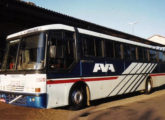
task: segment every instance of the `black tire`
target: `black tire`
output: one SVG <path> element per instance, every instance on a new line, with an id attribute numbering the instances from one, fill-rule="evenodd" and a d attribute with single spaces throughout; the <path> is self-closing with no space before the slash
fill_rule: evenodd
<path id="1" fill-rule="evenodd" d="M 150 94 L 152 91 L 152 83 L 151 79 L 149 79 L 146 81 L 145 92 L 146 94 Z"/>
<path id="2" fill-rule="evenodd" d="M 74 88 L 71 90 L 69 101 L 70 105 L 70 109 L 74 110 L 78 110 L 83 108 L 87 106 L 87 96 L 85 87 L 81 86 L 78 86 Z"/>

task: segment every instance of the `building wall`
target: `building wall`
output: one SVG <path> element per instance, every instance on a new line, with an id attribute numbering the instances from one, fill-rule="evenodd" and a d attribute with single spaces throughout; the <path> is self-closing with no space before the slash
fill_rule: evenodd
<path id="1" fill-rule="evenodd" d="M 165 45 L 165 37 L 157 35 L 153 35 L 155 36 L 150 37 L 148 40 L 158 43 Z"/>

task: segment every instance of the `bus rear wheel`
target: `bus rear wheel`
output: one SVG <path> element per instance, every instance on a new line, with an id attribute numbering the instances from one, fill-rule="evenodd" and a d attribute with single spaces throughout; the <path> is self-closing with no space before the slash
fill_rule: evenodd
<path id="1" fill-rule="evenodd" d="M 150 94 L 152 90 L 152 83 L 151 79 L 148 79 L 146 82 L 145 92 L 146 94 Z"/>
<path id="2" fill-rule="evenodd" d="M 70 108 L 74 110 L 78 110 L 83 108 L 87 106 L 87 96 L 85 87 L 81 86 L 81 87 L 78 86 L 72 90 L 70 94 Z"/>

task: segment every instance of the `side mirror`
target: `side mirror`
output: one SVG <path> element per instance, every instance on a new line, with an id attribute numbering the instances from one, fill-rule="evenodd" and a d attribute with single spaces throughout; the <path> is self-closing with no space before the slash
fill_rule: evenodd
<path id="1" fill-rule="evenodd" d="M 51 45 L 49 50 L 50 58 L 56 58 L 56 46 L 55 45 Z"/>

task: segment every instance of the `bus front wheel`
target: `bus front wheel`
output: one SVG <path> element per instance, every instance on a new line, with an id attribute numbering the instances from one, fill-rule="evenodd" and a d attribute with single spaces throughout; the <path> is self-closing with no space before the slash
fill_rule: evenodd
<path id="1" fill-rule="evenodd" d="M 87 103 L 87 96 L 86 92 L 85 87 L 81 86 L 79 86 L 75 87 L 75 88 L 71 90 L 70 97 L 70 108 L 74 110 L 82 109 L 82 108 L 86 107 Z"/>

